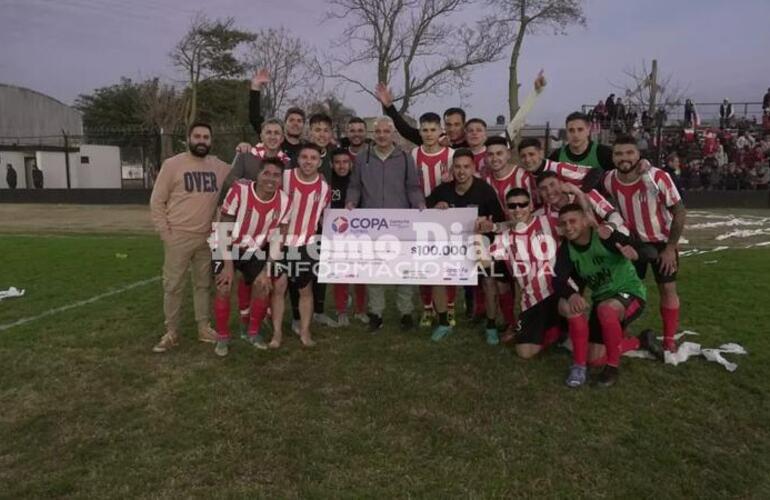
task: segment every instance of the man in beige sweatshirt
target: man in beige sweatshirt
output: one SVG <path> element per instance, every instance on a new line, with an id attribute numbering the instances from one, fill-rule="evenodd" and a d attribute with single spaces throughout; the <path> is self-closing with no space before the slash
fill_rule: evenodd
<path id="1" fill-rule="evenodd" d="M 212 229 L 212 223 L 223 182 L 231 167 L 209 153 L 211 146 L 211 127 L 204 123 L 194 123 L 188 130 L 188 151 L 167 159 L 162 165 L 151 195 L 150 207 L 153 222 L 164 244 L 163 282 L 164 296 L 164 309 L 166 332 L 152 351 L 160 353 L 165 352 L 178 344 L 179 340 L 182 297 L 186 272 L 191 267 L 192 275 L 194 308 L 199 341 L 215 343 L 217 336 L 210 326 L 211 252 L 207 241 Z"/>

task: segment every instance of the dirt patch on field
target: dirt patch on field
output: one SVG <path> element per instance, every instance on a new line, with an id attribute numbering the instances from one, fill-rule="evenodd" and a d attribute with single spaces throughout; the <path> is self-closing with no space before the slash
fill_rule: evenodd
<path id="1" fill-rule="evenodd" d="M 141 205 L 81 205 L 59 204 L 0 204 L 0 232 L 42 234 L 49 233 L 86 233 L 90 232 L 105 233 L 123 233 L 148 234 L 154 231 L 150 217 L 149 207 Z"/>

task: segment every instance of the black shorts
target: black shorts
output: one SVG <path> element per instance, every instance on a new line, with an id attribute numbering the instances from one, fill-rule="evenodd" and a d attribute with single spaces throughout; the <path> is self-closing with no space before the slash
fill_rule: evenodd
<path id="1" fill-rule="evenodd" d="M 306 245 L 297 247 L 286 247 L 284 250 L 284 258 L 279 266 L 279 270 L 287 275 L 290 286 L 296 289 L 303 289 L 317 277 L 317 270 L 318 260 L 310 255 Z"/>
<path id="2" fill-rule="evenodd" d="M 642 260 L 640 259 L 633 263 L 640 279 L 644 280 L 646 275 L 648 265 L 652 267 L 654 278 L 656 283 L 668 283 L 676 281 L 677 271 L 667 276 L 662 274 L 660 267 L 660 260 L 650 261 Z M 648 245 L 655 248 L 655 249 L 659 255 L 664 250 L 667 245 L 666 243 L 644 243 L 644 245 Z M 677 268 L 678 270 L 679 262 L 679 254 L 677 249 L 676 256 Z"/>
<path id="3" fill-rule="evenodd" d="M 251 286 L 255 280 L 266 266 L 267 262 L 264 258 L 259 258 L 255 253 L 246 259 L 239 259 L 233 260 L 234 270 L 239 271 L 243 276 L 245 283 Z M 221 273 L 224 268 L 224 261 L 222 260 L 212 259 L 212 271 L 215 276 Z"/>
<path id="4" fill-rule="evenodd" d="M 559 314 L 558 305 L 560 300 L 556 295 L 552 295 L 524 311 L 520 314 L 514 340 L 516 344 L 543 344 L 545 332 L 555 327 L 564 326 L 564 321 Z"/>
<path id="5" fill-rule="evenodd" d="M 621 294 L 610 298 L 617 300 L 623 304 L 625 308 L 625 315 L 621 323 L 622 328 L 625 330 L 627 326 L 640 317 L 644 311 L 646 303 L 643 299 L 629 294 Z M 589 325 L 589 343 L 603 344 L 603 338 L 601 325 L 598 318 L 597 311 L 598 303 L 594 303 L 590 312 Z"/>
<path id="6" fill-rule="evenodd" d="M 509 284 L 513 286 L 514 282 L 514 279 L 509 266 L 505 261 L 499 260 L 494 260 L 492 263 L 491 271 L 496 280 L 501 283 L 505 283 Z"/>

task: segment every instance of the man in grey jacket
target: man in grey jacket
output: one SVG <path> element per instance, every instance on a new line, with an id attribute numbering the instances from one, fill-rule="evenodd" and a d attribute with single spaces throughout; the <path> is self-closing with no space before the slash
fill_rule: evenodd
<path id="1" fill-rule="evenodd" d="M 347 209 L 360 208 L 372 209 L 381 208 L 415 208 L 421 210 L 425 208 L 425 201 L 419 182 L 418 173 L 411 155 L 394 145 L 394 134 L 395 128 L 392 120 L 387 117 L 380 117 L 374 123 L 374 143 L 357 155 L 346 198 Z M 383 326 L 382 316 L 385 306 L 385 287 L 381 285 L 368 285 L 370 315 L 369 331 L 376 332 Z M 412 316 L 413 306 L 412 298 L 413 286 L 397 285 L 397 306 L 401 315 L 401 329 L 411 329 L 414 325 Z"/>

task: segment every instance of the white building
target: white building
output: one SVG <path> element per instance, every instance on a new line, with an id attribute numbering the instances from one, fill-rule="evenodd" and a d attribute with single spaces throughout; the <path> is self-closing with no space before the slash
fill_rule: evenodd
<path id="1" fill-rule="evenodd" d="M 35 165 L 43 172 L 43 188 L 121 188 L 121 156 L 119 147 L 84 144 L 64 146 L 64 134 L 71 136 L 82 136 L 83 132 L 81 112 L 51 97 L 32 90 L 11 85 L 0 84 L 0 189 L 8 188 L 6 179 L 7 165 L 11 165 L 17 174 L 17 189 L 33 188 L 32 173 Z M 67 160 L 69 160 L 69 187 L 67 180 Z"/>
<path id="2" fill-rule="evenodd" d="M 0 145 L 0 164 L 2 168 L 0 178 L 0 189 L 8 188 L 6 178 L 7 164 L 11 165 L 17 173 L 17 189 L 33 188 L 32 173 L 35 164 L 43 173 L 43 188 L 67 188 L 67 155 L 69 158 L 70 188 L 121 188 L 121 167 L 120 148 L 116 146 L 82 145 L 78 148 L 70 148 L 67 154 L 62 148 L 39 146 L 41 147 L 13 147 Z"/>

